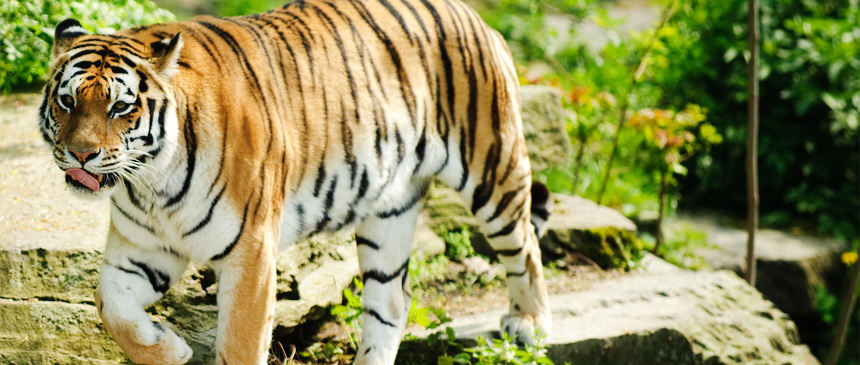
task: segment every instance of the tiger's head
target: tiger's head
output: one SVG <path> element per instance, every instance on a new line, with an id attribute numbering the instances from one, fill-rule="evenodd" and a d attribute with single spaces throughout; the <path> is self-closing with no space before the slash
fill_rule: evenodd
<path id="1" fill-rule="evenodd" d="M 176 148 L 178 135 L 176 110 L 170 80 L 177 72 L 177 64 L 183 43 L 180 33 L 148 44 L 132 37 L 117 35 L 89 35 L 77 20 L 68 19 L 57 25 L 52 52 L 52 67 L 51 76 L 44 89 L 44 98 L 39 111 L 40 130 L 44 139 L 52 149 L 54 161 L 66 174 L 66 181 L 74 192 L 84 196 L 99 197 L 108 196 L 118 183 L 147 184 L 165 178 L 163 172 Z"/>

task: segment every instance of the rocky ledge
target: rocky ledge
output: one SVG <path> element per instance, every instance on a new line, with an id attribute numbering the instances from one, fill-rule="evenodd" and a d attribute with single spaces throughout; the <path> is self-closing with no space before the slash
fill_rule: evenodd
<path id="1" fill-rule="evenodd" d="M 806 346 L 801 344 L 795 325 L 786 314 L 777 309 L 757 291 L 733 273 L 727 271 L 707 272 L 682 271 L 649 256 L 647 266 L 662 268 L 595 283 L 589 288 L 582 291 L 550 295 L 553 317 L 553 331 L 548 341 L 548 355 L 556 364 L 751 364 L 819 364 Z M 474 344 L 479 334 L 489 339 L 498 336 L 498 324 L 503 311 L 490 311 L 456 318 L 449 324 L 465 344 Z M 427 335 L 420 331 L 414 331 L 417 336 Z"/>

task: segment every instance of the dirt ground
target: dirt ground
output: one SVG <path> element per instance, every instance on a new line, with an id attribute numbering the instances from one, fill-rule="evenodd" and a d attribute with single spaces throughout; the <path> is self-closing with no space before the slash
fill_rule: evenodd
<path id="1" fill-rule="evenodd" d="M 0 249 L 24 249 L 39 248 L 69 250 L 93 248 L 103 249 L 107 231 L 108 201 L 88 201 L 75 197 L 67 190 L 62 171 L 52 161 L 51 155 L 38 130 L 37 110 L 40 101 L 39 96 L 31 93 L 0 97 Z"/>

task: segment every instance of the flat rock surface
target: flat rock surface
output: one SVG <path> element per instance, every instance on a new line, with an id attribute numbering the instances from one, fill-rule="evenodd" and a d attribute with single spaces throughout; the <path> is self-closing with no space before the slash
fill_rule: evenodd
<path id="1" fill-rule="evenodd" d="M 706 216 L 697 217 L 687 216 L 682 216 L 667 223 L 673 228 L 682 228 L 686 226 L 704 232 L 707 236 L 707 242 L 716 247 L 700 249 L 699 253 L 703 255 L 709 265 L 716 269 L 725 269 L 740 272 L 745 265 L 745 259 L 747 240 L 747 234 L 746 230 L 721 223 L 718 218 Z M 798 235 L 770 229 L 760 229 L 756 235 L 756 255 L 758 259 L 772 261 L 795 261 L 806 260 L 821 255 L 829 255 L 836 252 L 840 253 L 846 249 L 846 245 L 838 240 L 827 238 Z"/>
<path id="2" fill-rule="evenodd" d="M 634 364 L 646 358 L 663 363 L 714 363 L 718 364 L 771 363 L 816 364 L 816 360 L 805 345 L 800 344 L 796 329 L 790 319 L 734 274 L 726 271 L 710 272 L 694 272 L 662 269 L 598 282 L 581 291 L 550 295 L 553 317 L 553 332 L 548 340 L 550 357 L 558 363 Z M 497 334 L 500 318 L 504 311 L 490 311 L 456 318 L 451 324 L 460 338 L 473 339 L 480 335 L 490 336 Z"/>
<path id="3" fill-rule="evenodd" d="M 52 160 L 50 151 L 42 139 L 38 130 L 37 107 L 39 101 L 37 95 L 17 95 L 0 98 L 0 208 L 0 243 L 0 250 L 43 248 L 50 250 L 100 250 L 104 248 L 108 228 L 109 206 L 107 200 L 95 201 L 81 199 L 66 191 L 65 176 Z"/>
<path id="4" fill-rule="evenodd" d="M 637 232 L 636 225 L 630 220 L 617 211 L 611 208 L 599 205 L 593 201 L 577 196 L 558 194 L 553 194 L 553 197 L 556 201 L 555 208 L 550 217 L 548 224 L 548 229 L 579 229 L 583 230 L 607 227 L 613 227 L 632 232 Z"/>
<path id="5" fill-rule="evenodd" d="M 795 317 L 808 316 L 817 316 L 815 293 L 816 287 L 825 287 L 830 284 L 839 282 L 845 267 L 840 261 L 839 255 L 848 249 L 844 242 L 828 238 L 799 235 L 768 229 L 757 231 L 755 252 L 757 261 L 757 276 L 756 287 L 782 310 Z M 706 233 L 709 247 L 701 248 L 696 251 L 711 268 L 729 270 L 741 274 L 746 266 L 747 233 L 744 229 L 732 227 L 730 222 L 715 216 L 683 216 L 669 222 L 669 231 L 679 231 L 690 228 Z M 837 292 L 842 288 L 829 288 Z"/>

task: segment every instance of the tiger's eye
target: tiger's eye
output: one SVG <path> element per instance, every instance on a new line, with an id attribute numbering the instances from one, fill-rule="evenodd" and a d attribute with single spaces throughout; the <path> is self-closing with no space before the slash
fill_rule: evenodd
<path id="1" fill-rule="evenodd" d="M 121 101 L 117 101 L 114 105 L 114 109 L 120 111 L 126 109 L 128 105 L 126 102 Z"/>
<path id="2" fill-rule="evenodd" d="M 68 95 L 64 95 L 60 97 L 60 101 L 62 105 L 63 106 L 68 109 L 70 109 L 74 108 L 75 104 L 74 98 L 72 96 Z"/>

